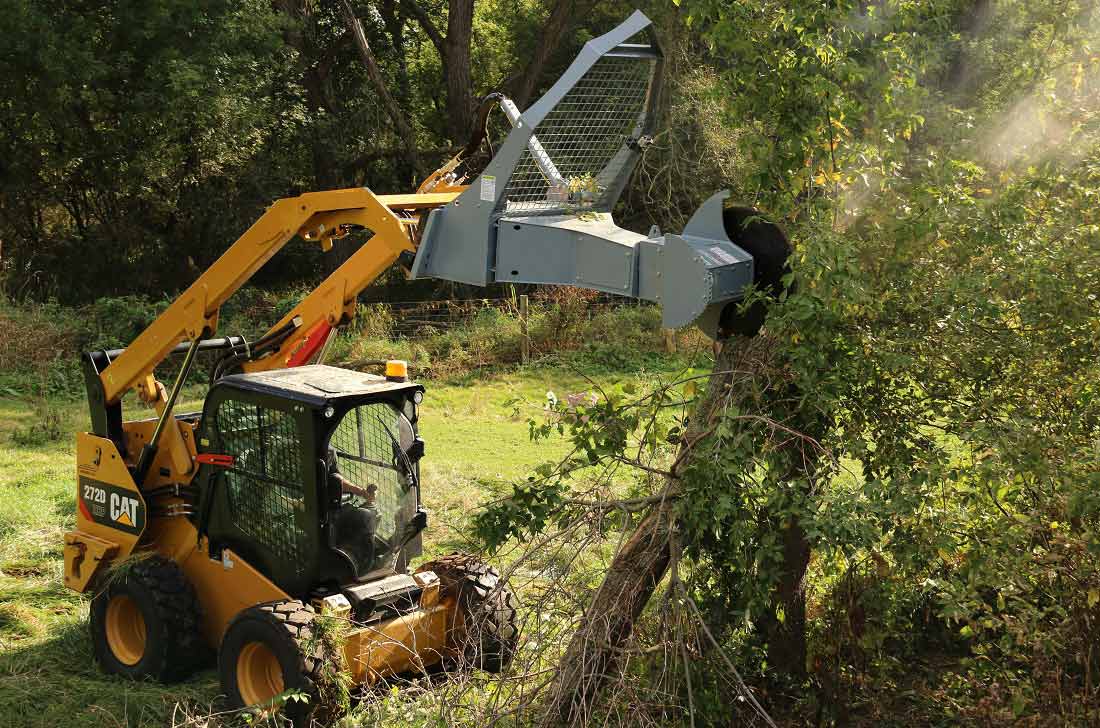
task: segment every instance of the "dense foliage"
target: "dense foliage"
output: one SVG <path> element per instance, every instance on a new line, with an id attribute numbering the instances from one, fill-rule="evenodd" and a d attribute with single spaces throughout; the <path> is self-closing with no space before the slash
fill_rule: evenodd
<path id="1" fill-rule="evenodd" d="M 744 351 L 732 359 L 748 371 L 728 394 L 723 415 L 676 472 L 680 519 L 685 552 L 692 559 L 695 596 L 760 675 L 788 674 L 793 695 L 815 707 L 817 717 L 845 721 L 855 707 L 871 718 L 895 699 L 867 703 L 859 694 L 867 685 L 917 687 L 945 701 L 928 709 L 930 718 L 1002 722 L 1027 714 L 1036 722 L 1087 722 L 1098 708 L 1096 630 L 1100 612 L 1100 448 L 1100 13 L 1093 3 L 1036 4 L 1011 0 L 923 2 L 684 2 L 682 19 L 704 42 L 693 51 L 713 64 L 712 92 L 738 150 L 737 191 L 786 225 L 797 246 L 788 291 L 772 309 L 762 337 L 727 343 Z M 558 426 L 581 455 L 547 468 L 480 519 L 482 534 L 491 542 L 569 520 L 585 471 L 601 467 L 599 480 L 626 463 L 650 468 L 672 456 L 664 440 L 680 438 L 682 422 L 658 416 L 678 400 L 662 390 L 637 399 L 618 393 L 533 430 L 541 438 Z"/>
<path id="2" fill-rule="evenodd" d="M 728 524 L 752 523 L 754 514 L 794 513 L 819 559 L 814 570 L 839 580 L 847 613 L 861 616 L 837 644 L 822 645 L 818 657 L 839 660 L 905 633 L 929 633 L 913 620 L 922 599 L 930 602 L 973 659 L 974 688 L 993 682 L 991 718 L 1039 704 L 1081 721 L 1092 707 L 1063 708 L 1064 692 L 1096 705 L 1090 676 L 1097 666 L 1092 636 L 1097 616 L 1097 510 L 1100 354 L 1100 226 L 1096 214 L 1100 164 L 1100 15 L 1091 3 L 1039 6 L 1029 2 L 861 4 L 771 3 L 733 11 L 703 4 L 693 10 L 709 24 L 713 46 L 734 56 L 730 112 L 749 123 L 755 191 L 788 220 L 799 243 L 795 292 L 774 310 L 770 328 L 797 399 L 794 421 L 819 423 L 821 442 L 846 459 L 818 462 L 809 481 L 791 489 L 785 468 L 767 467 L 768 476 L 752 478 L 767 431 L 741 427 L 717 444 L 738 482 L 754 484 L 728 511 Z M 768 545 L 750 530 L 707 555 L 750 575 Z M 861 620 L 888 627 L 877 636 Z M 746 66 L 769 72 L 744 75 Z"/>

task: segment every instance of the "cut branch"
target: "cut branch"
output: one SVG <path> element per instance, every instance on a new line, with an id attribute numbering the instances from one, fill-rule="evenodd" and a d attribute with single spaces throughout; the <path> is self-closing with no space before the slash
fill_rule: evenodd
<path id="1" fill-rule="evenodd" d="M 672 559 L 672 542 L 677 530 L 675 502 L 679 494 L 679 479 L 666 476 L 663 489 L 634 532 L 617 551 L 603 580 L 586 611 L 559 664 L 559 670 L 546 704 L 541 723 L 544 728 L 561 725 L 584 725 L 591 716 L 595 701 L 609 675 L 613 674 L 636 622 L 668 570 Z M 698 450 L 694 446 L 713 428 L 713 421 L 726 401 L 736 367 L 730 365 L 753 347 L 753 341 L 739 341 L 724 347 L 717 360 L 706 392 L 699 402 L 684 439 L 673 472 L 686 465 Z"/>

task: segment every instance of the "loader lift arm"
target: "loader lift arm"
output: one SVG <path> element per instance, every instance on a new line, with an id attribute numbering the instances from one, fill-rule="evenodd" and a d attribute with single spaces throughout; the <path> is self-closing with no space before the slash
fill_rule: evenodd
<path id="1" fill-rule="evenodd" d="M 83 360 L 94 434 L 112 439 L 124 453 L 121 398 L 132 389 L 164 419 L 170 395 L 153 376 L 154 369 L 173 352 L 187 351 L 184 342 L 201 342 L 199 350 L 241 346 L 241 338 L 207 339 L 217 331 L 219 308 L 294 236 L 320 244 L 324 250 L 352 229 L 365 228 L 373 232 L 373 237 L 262 337 L 277 344 L 262 358 L 244 363 L 247 372 L 293 365 L 292 356 L 322 334 L 354 316 L 356 296 L 392 264 L 404 252 L 415 253 L 416 213 L 449 203 L 459 192 L 440 192 L 421 194 L 376 195 L 365 187 L 309 193 L 276 201 L 240 238 L 124 350 L 88 352 Z M 174 427 L 164 431 L 171 441 Z"/>

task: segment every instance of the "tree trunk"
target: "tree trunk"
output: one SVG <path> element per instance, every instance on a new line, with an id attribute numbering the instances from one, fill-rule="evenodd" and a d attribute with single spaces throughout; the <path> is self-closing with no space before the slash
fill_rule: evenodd
<path id="1" fill-rule="evenodd" d="M 581 626 L 574 635 L 561 661 L 556 681 L 542 721 L 542 726 L 586 725 L 595 699 L 614 666 L 618 649 L 631 634 L 633 626 L 669 567 L 671 535 L 675 524 L 671 501 L 667 501 L 649 512 L 617 554 L 583 618 Z"/>
<path id="2" fill-rule="evenodd" d="M 470 53 L 474 0 L 448 0 L 447 36 L 440 33 L 423 5 L 415 0 L 401 0 L 401 7 L 417 20 L 439 53 L 446 89 L 446 131 L 454 144 L 465 144 L 471 135 L 474 121 L 474 109 Z"/>
<path id="3" fill-rule="evenodd" d="M 449 4 L 447 35 L 444 42 L 443 65 L 447 91 L 448 131 L 452 141 L 457 144 L 464 144 L 471 136 L 474 120 L 470 49 L 472 37 L 473 0 L 452 0 Z"/>
<path id="4" fill-rule="evenodd" d="M 666 479 L 663 492 L 669 499 L 652 508 L 613 559 L 607 574 L 597 590 L 559 664 L 559 669 L 541 721 L 542 727 L 585 724 L 602 686 L 613 671 L 624 642 L 629 638 L 634 624 L 665 575 L 670 564 L 672 536 L 676 527 L 673 499 L 678 490 L 678 480 Z M 685 447 L 706 430 L 720 410 L 731 381 L 731 374 L 719 374 L 710 378 L 707 391 L 695 410 L 681 448 Z M 738 340 L 726 344 L 716 359 L 714 372 L 728 372 L 738 369 L 736 363 L 753 344 L 752 340 Z M 681 467 L 686 466 L 692 456 L 690 452 Z"/>
<path id="5" fill-rule="evenodd" d="M 782 535 L 783 559 L 775 590 L 771 613 L 762 616 L 759 626 L 767 638 L 769 662 L 776 671 L 797 679 L 806 674 L 806 605 L 804 581 L 813 548 L 798 517 L 771 518 L 772 529 Z M 772 394 L 769 409 L 774 417 L 784 420 L 803 433 L 820 442 L 825 426 L 820 414 L 810 410 L 799 409 L 797 403 L 802 399 L 800 391 L 791 383 Z M 806 497 L 814 474 L 815 458 L 805 456 L 804 443 L 791 440 L 785 447 L 789 449 L 790 462 L 784 479 L 788 489 L 801 489 L 799 497 Z M 777 616 L 781 608 L 783 615 L 782 621 Z"/>
<path id="6" fill-rule="evenodd" d="M 613 559 L 607 574 L 597 590 L 561 660 L 541 722 L 543 728 L 560 725 L 582 725 L 587 721 L 602 687 L 615 672 L 616 662 L 637 620 L 670 567 L 672 540 L 677 528 L 674 503 L 679 481 L 667 478 L 663 492 L 667 499 L 652 508 Z M 773 606 L 783 610 L 784 620 L 764 617 L 759 625 L 769 642 L 768 658 L 777 671 L 796 676 L 804 675 L 806 659 L 806 615 L 803 582 L 812 550 L 803 526 L 796 517 L 783 520 L 773 519 L 773 528 L 783 534 L 782 571 L 775 585 Z M 682 461 L 677 469 L 683 471 L 705 448 L 683 452 L 709 429 L 734 397 L 739 386 L 733 377 L 756 376 L 773 378 L 777 371 L 772 342 L 764 335 L 730 340 L 717 352 L 714 373 L 690 421 L 681 448 Z M 787 481 L 793 485 L 809 483 L 814 459 L 799 452 L 792 459 Z M 772 393 L 777 418 L 787 419 L 778 413 L 798 400 L 789 388 L 778 382 L 779 389 Z M 793 420 L 816 436 L 815 417 L 808 421 L 795 410 Z"/>
<path id="7" fill-rule="evenodd" d="M 810 561 L 811 549 L 805 531 L 797 519 L 792 519 L 786 526 L 777 526 L 777 530 L 781 530 L 783 539 L 783 559 L 782 570 L 776 587 L 775 606 L 783 609 L 784 618 L 781 622 L 775 615 L 775 611 L 761 618 L 760 627 L 767 637 L 769 662 L 776 671 L 797 678 L 804 676 L 806 672 L 806 605 L 804 585 L 804 577 Z"/>

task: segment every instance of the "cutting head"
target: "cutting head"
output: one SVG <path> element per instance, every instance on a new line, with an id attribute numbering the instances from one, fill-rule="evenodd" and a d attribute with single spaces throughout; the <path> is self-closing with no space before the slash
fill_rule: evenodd
<path id="1" fill-rule="evenodd" d="M 754 279 L 754 255 L 732 241 L 724 226 L 724 202 L 729 193 L 714 194 L 695 214 L 682 234 L 639 234 L 619 228 L 610 217 L 638 160 L 652 140 L 660 94 L 663 59 L 648 17 L 637 11 L 616 29 L 588 42 L 564 74 L 533 106 L 521 113 L 504 98 L 500 104 L 514 127 L 488 166 L 453 202 L 430 213 L 411 271 L 412 277 L 433 277 L 476 285 L 504 282 L 567 285 L 660 302 L 664 310 L 664 326 L 676 328 L 698 322 L 709 335 L 722 335 L 721 318 L 729 303 L 742 298 Z"/>

